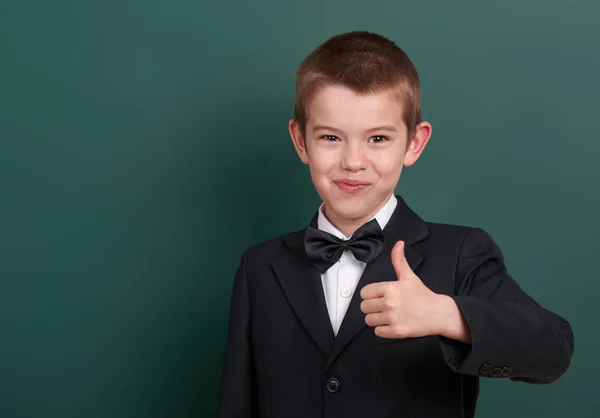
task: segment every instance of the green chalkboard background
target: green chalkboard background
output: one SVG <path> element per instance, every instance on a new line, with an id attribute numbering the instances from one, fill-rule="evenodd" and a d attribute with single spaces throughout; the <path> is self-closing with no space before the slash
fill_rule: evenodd
<path id="1" fill-rule="evenodd" d="M 405 171 L 398 190 L 418 213 L 428 220 L 484 227 L 504 249 L 510 272 L 528 293 L 572 322 L 576 343 L 571 369 L 549 387 L 484 380 L 478 409 L 480 417 L 597 417 L 600 412 L 597 379 L 600 372 L 599 278 L 600 186 L 598 119 L 600 92 L 600 2 L 595 0 L 553 1 L 344 1 L 70 0 L 3 0 L 0 9 L 0 418 L 145 418 L 214 417 L 233 275 L 242 253 L 249 245 L 306 225 L 319 203 L 305 167 L 297 159 L 286 131 L 293 107 L 294 70 L 306 54 L 332 34 L 357 29 L 376 31 L 396 41 L 413 58 L 422 78 L 424 115 L 434 126 L 433 138 L 419 164 Z"/>

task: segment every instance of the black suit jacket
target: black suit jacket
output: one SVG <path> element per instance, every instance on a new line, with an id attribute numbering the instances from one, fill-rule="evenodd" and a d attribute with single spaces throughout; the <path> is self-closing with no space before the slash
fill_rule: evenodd
<path id="1" fill-rule="evenodd" d="M 574 337 L 567 321 L 542 307 L 522 290 L 508 274 L 500 250 L 487 233 L 481 229 L 423 222 L 398 195 L 398 205 L 385 229 L 386 249 L 364 271 L 337 336 L 332 332 L 319 272 L 309 264 L 303 245 L 304 231 L 297 231 L 250 248 L 245 252 L 235 278 L 229 323 L 229 331 L 219 398 L 219 418 L 367 418 L 410 417 L 414 418 L 473 417 L 479 389 L 479 376 L 504 378 L 533 383 L 551 383 L 566 371 L 572 355 Z M 433 292 L 452 296 L 460 308 L 471 330 L 472 344 L 465 344 L 439 336 L 402 339 L 380 339 L 366 323 L 360 308 L 360 289 L 369 283 L 397 280 L 391 261 L 391 249 L 398 240 L 406 241 L 405 255 L 412 269 Z"/>

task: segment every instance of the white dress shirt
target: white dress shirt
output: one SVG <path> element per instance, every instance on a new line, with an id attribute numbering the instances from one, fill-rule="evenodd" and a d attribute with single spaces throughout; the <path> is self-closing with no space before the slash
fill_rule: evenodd
<path id="1" fill-rule="evenodd" d="M 367 264 L 356 259 L 350 250 L 346 250 L 342 255 L 339 261 L 330 267 L 321 277 L 327 307 L 333 330 L 336 337 L 355 290 Z M 386 226 L 396 207 L 397 203 L 396 197 L 393 194 L 388 201 L 377 213 L 374 217 L 369 220 L 376 219 L 382 229 Z M 347 237 L 336 228 L 331 223 L 325 216 L 322 211 L 323 203 L 319 208 L 317 223 L 318 229 L 329 233 L 341 239 L 347 240 L 352 237 Z"/>

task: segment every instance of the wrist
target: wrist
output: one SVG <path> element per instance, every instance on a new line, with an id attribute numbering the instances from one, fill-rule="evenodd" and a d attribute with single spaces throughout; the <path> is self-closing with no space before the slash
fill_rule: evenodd
<path id="1" fill-rule="evenodd" d="M 468 326 L 460 309 L 453 298 L 447 295 L 438 295 L 439 297 L 438 305 L 440 308 L 440 312 L 438 328 L 438 334 L 447 338 L 467 343 L 471 343 L 470 331 Z"/>

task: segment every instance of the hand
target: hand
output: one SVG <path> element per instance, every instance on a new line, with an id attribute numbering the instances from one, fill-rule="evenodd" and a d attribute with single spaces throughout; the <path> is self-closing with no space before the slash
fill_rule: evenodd
<path id="1" fill-rule="evenodd" d="M 459 327 L 467 326 L 454 300 L 448 296 L 436 294 L 428 288 L 424 284 L 411 269 L 405 257 L 403 241 L 398 241 L 392 251 L 391 258 L 398 280 L 391 282 L 379 282 L 365 286 L 361 291 L 360 295 L 363 300 L 360 306 L 362 312 L 366 314 L 365 320 L 368 325 L 375 328 L 375 334 L 382 338 L 399 338 L 420 337 L 434 335 L 447 335 L 451 338 L 464 340 L 464 335 L 458 335 Z M 460 322 L 457 326 L 456 317 Z M 468 330 L 460 329 L 463 333 Z"/>

